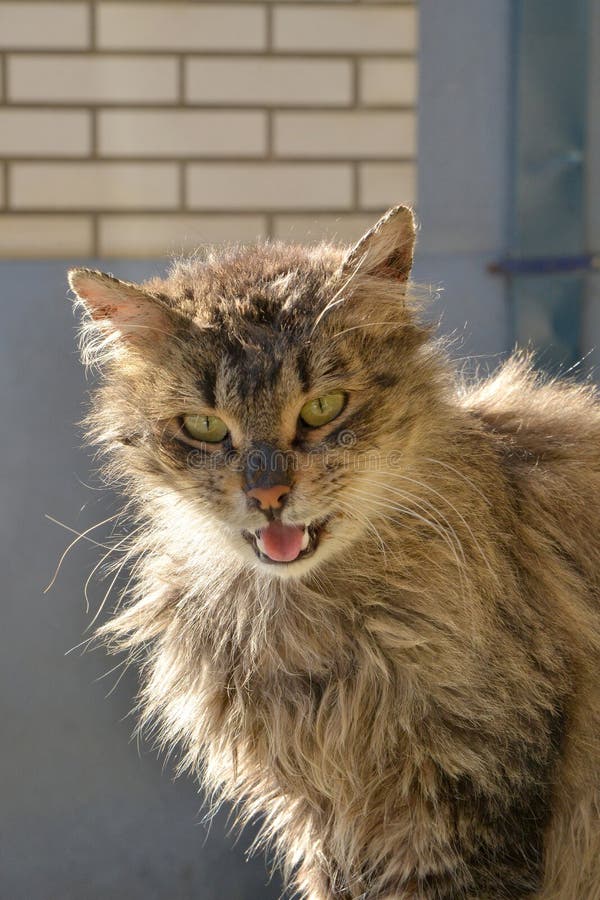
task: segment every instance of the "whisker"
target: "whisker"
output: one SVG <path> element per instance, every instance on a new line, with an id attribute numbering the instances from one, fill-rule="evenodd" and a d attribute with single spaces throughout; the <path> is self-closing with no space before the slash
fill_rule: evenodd
<path id="1" fill-rule="evenodd" d="M 474 544 L 492 575 L 496 574 L 467 520 L 457 507 L 446 497 L 438 491 L 426 483 L 418 480 L 399 472 L 395 473 L 390 472 L 385 474 L 391 474 L 401 479 L 417 485 L 429 491 L 438 497 L 454 511 L 467 530 Z M 385 485 L 385 489 L 394 493 L 400 493 L 389 485 Z"/>
<path id="2" fill-rule="evenodd" d="M 379 498 L 374 497 L 370 493 L 358 490 L 352 486 L 349 490 L 362 497 L 367 498 L 378 506 L 393 510 L 396 510 L 416 519 L 430 528 L 441 537 L 448 547 L 456 561 L 457 568 L 460 572 L 464 566 L 459 557 L 455 546 L 449 535 L 445 533 L 439 522 L 435 523 L 426 517 L 421 515 L 414 510 L 402 505 L 389 502 Z M 397 522 L 397 518 L 380 514 L 391 521 Z"/>
<path id="3" fill-rule="evenodd" d="M 144 555 L 140 554 L 138 558 L 133 565 L 128 579 L 123 590 L 121 592 L 115 605 L 114 612 L 116 613 L 122 603 L 127 595 L 131 584 L 137 572 L 138 567 L 143 562 Z"/>
<path id="4" fill-rule="evenodd" d="M 108 545 L 99 542 L 88 536 L 88 532 L 92 531 L 95 528 L 105 524 L 110 520 L 106 519 L 84 532 L 80 532 L 76 529 L 60 521 L 49 514 L 45 513 L 44 517 L 73 534 L 77 535 L 78 539 L 84 539 L 99 548 L 109 549 Z M 73 546 L 75 545 L 76 541 L 75 541 L 68 547 L 66 553 Z M 118 512 L 115 517 L 119 515 Z"/>
<path id="5" fill-rule="evenodd" d="M 96 612 L 85 630 L 88 631 L 92 628 L 102 611 L 115 584 L 121 572 L 127 561 L 127 557 L 125 557 L 114 575 L 104 596 Z"/>
<path id="6" fill-rule="evenodd" d="M 342 509 L 344 509 L 345 513 L 349 518 L 353 519 L 366 527 L 373 532 L 376 539 L 380 545 L 384 556 L 389 549 L 387 545 L 374 525 L 367 516 L 360 516 L 352 506 L 340 498 L 336 498 L 336 504 Z"/>
<path id="7" fill-rule="evenodd" d="M 387 501 L 376 498 L 371 494 L 360 491 L 356 494 L 362 499 L 365 498 L 385 508 L 392 509 L 402 512 L 433 530 L 447 546 L 456 566 L 456 571 L 462 595 L 465 601 L 469 592 L 464 572 L 465 567 L 458 555 L 454 543 L 441 527 L 439 523 L 435 524 L 426 517 L 420 515 L 410 508 L 396 504 L 391 504 Z M 393 522 L 396 526 L 404 524 L 399 521 L 397 516 L 391 516 L 379 511 L 378 515 L 389 521 Z M 447 578 L 447 573 L 441 564 L 437 563 L 434 567 L 440 571 L 442 578 Z M 349 491 L 357 491 L 354 487 Z"/>
<path id="8" fill-rule="evenodd" d="M 77 534 L 76 539 L 71 542 L 60 557 L 52 579 L 43 591 L 44 595 L 50 590 L 56 581 L 61 567 L 68 553 L 80 540 L 85 539 L 89 540 L 96 545 L 94 540 L 87 537 L 89 533 L 113 520 L 117 519 L 121 514 L 120 512 L 90 527 L 83 532 L 79 533 L 74 529 L 55 519 L 47 513 L 45 517 L 71 532 Z M 101 544 L 96 544 L 99 546 L 105 546 Z"/>
<path id="9" fill-rule="evenodd" d="M 99 487 L 97 486 L 91 485 L 84 481 L 75 473 L 75 477 L 79 484 L 89 490 L 97 492 L 105 492 L 109 490 L 108 486 L 103 486 Z M 85 504 L 80 508 L 83 509 Z"/>
<path id="10" fill-rule="evenodd" d="M 488 507 L 491 506 L 491 501 L 474 482 L 458 469 L 446 462 L 443 462 L 437 459 L 428 457 L 422 457 L 426 461 L 436 464 L 453 472 L 469 485 L 484 501 Z"/>
<path id="11" fill-rule="evenodd" d="M 418 485 L 438 497 L 454 511 L 467 530 L 474 544 L 491 574 L 496 577 L 495 571 L 469 523 L 459 509 L 443 494 L 427 483 L 411 477 L 395 469 L 385 468 L 378 466 L 363 470 L 400 479 Z M 462 473 L 453 467 L 438 460 L 424 458 L 430 461 L 436 463 L 454 471 L 473 487 L 489 507 L 489 501 L 476 485 Z M 464 558 L 462 545 L 448 519 L 432 504 L 424 498 L 420 499 L 441 516 L 456 538 L 457 544 L 461 546 L 461 554 Z M 386 483 L 384 489 L 400 496 L 406 495 Z M 379 458 L 376 462 L 382 461 Z"/>
<path id="12" fill-rule="evenodd" d="M 72 647 L 64 653 L 64 656 L 70 655 L 73 652 L 83 646 L 89 644 L 97 638 L 96 634 L 91 636 L 80 642 Z"/>
<path id="13" fill-rule="evenodd" d="M 132 661 L 128 657 L 122 661 L 123 669 L 118 678 L 106 695 L 104 699 L 108 699 L 117 688 L 128 669 Z"/>
<path id="14" fill-rule="evenodd" d="M 96 572 L 111 554 L 117 550 L 125 541 L 129 540 L 144 527 L 143 524 L 136 528 L 133 532 L 126 534 L 115 546 L 110 548 L 108 552 L 102 556 L 100 560 L 95 564 L 86 580 L 84 587 L 84 593 L 86 608 L 86 612 L 89 612 L 90 605 L 89 603 L 88 588 L 93 577 Z M 99 614 L 105 601 L 103 601 L 99 611 L 94 618 L 88 628 L 89 629 Z"/>
<path id="15" fill-rule="evenodd" d="M 100 675 L 94 679 L 94 683 L 97 683 L 109 676 L 113 672 L 120 667 L 125 664 L 126 660 L 121 660 L 108 670 Z"/>
<path id="16" fill-rule="evenodd" d="M 466 561 L 461 543 L 455 530 L 445 515 L 432 503 L 421 496 L 417 497 L 412 493 L 392 488 L 386 484 L 383 489 L 392 491 L 393 493 L 406 499 L 419 509 L 425 513 L 429 510 L 433 512 L 434 516 L 434 520 L 440 528 L 444 525 L 452 535 L 456 542 L 456 545 L 461 555 L 463 565 Z M 439 516 L 441 523 L 435 516 Z"/>

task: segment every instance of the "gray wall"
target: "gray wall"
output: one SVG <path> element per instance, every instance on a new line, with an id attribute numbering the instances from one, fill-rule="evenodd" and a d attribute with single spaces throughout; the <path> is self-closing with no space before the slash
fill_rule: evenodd
<path id="1" fill-rule="evenodd" d="M 440 308 L 443 332 L 456 335 L 456 355 L 478 354 L 481 366 L 494 366 L 510 345 L 510 325 L 505 282 L 485 271 L 488 263 L 500 257 L 506 250 L 508 211 L 510 96 L 510 0 L 455 0 L 451 3 L 441 3 L 437 0 L 420 0 L 421 38 L 418 211 L 421 229 L 415 275 L 420 281 L 444 288 L 433 310 Z"/>
<path id="2" fill-rule="evenodd" d="M 586 202 L 586 213 L 587 248 L 588 252 L 600 253 L 600 0 L 590 0 L 590 24 L 588 53 L 589 63 L 588 91 L 587 149 L 586 172 L 587 179 Z M 600 272 L 597 271 L 587 277 L 587 289 L 583 312 L 582 329 L 582 351 L 588 355 L 589 366 L 594 368 L 596 382 L 600 380 L 599 372 L 600 362 Z"/>
<path id="3" fill-rule="evenodd" d="M 437 306 L 441 309 L 443 331 L 457 335 L 456 353 L 477 355 L 484 368 L 493 368 L 513 345 L 512 315 L 506 281 L 487 272 L 487 264 L 502 257 L 508 249 L 511 184 L 511 125 L 513 113 L 511 94 L 511 0 L 455 0 L 446 4 L 431 0 L 420 0 L 421 44 L 419 143 L 419 216 L 423 227 L 415 273 L 422 282 L 442 285 L 443 291 Z M 589 0 L 587 131 L 585 166 L 586 179 L 585 202 L 587 252 L 600 253 L 600 0 Z M 600 273 L 588 274 L 582 312 L 581 354 L 586 359 L 579 372 L 600 381 Z"/>

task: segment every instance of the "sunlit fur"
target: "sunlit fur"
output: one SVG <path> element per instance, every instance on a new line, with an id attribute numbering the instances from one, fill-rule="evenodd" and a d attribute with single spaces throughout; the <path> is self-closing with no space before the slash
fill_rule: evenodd
<path id="1" fill-rule="evenodd" d="M 84 305 L 83 356 L 104 374 L 88 420 L 90 438 L 106 452 L 106 477 L 122 485 L 138 529 L 131 548 L 135 576 L 120 613 L 102 630 L 107 640 L 142 661 L 141 719 L 166 748 L 179 748 L 183 767 L 198 773 L 211 796 L 238 804 L 241 820 L 264 816 L 263 833 L 299 894 L 311 900 L 509 898 L 600 900 L 600 609 L 600 407 L 591 387 L 542 380 L 523 358 L 510 361 L 490 380 L 467 388 L 420 318 L 413 290 L 404 282 L 412 253 L 412 219 L 403 209 L 394 211 L 352 251 L 272 245 L 224 250 L 175 264 L 167 278 L 136 287 L 77 270 L 71 280 Z M 253 441 L 269 442 L 293 453 L 299 466 L 283 521 L 300 522 L 335 516 L 314 557 L 288 565 L 263 565 L 240 534 L 265 524 L 263 513 L 247 507 L 237 466 L 189 457 L 170 439 L 167 423 L 175 416 L 212 407 L 230 426 L 235 459 L 239 462 Z M 308 398 L 342 388 L 350 399 L 341 417 L 298 444 L 297 415 Z"/>

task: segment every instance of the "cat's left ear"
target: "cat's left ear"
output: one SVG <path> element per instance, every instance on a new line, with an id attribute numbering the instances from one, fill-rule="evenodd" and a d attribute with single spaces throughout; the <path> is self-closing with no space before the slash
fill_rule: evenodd
<path id="1" fill-rule="evenodd" d="M 411 271 L 414 252 L 416 231 L 414 216 L 412 210 L 408 207 L 400 205 L 392 208 L 371 228 L 347 254 L 342 262 L 341 275 L 349 275 L 354 272 L 403 282 L 407 280 Z"/>

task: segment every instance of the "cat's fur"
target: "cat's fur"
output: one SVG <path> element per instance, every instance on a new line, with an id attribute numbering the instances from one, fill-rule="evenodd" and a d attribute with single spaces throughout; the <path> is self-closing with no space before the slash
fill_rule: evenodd
<path id="1" fill-rule="evenodd" d="M 104 372 L 89 418 L 89 436 L 106 450 L 108 478 L 123 484 L 141 528 L 135 539 L 134 595 L 103 633 L 143 660 L 142 714 L 168 746 L 180 744 L 183 764 L 198 772 L 211 793 L 239 804 L 243 818 L 263 814 L 265 830 L 298 892 L 311 900 L 509 898 L 600 899 L 600 595 L 600 407 L 593 388 L 543 380 L 521 359 L 512 359 L 487 381 L 467 390 L 420 318 L 407 280 L 415 239 L 411 213 L 396 207 L 352 251 L 272 245 L 231 249 L 176 264 L 167 278 L 136 287 L 84 269 L 71 272 L 71 283 L 84 306 L 83 356 Z M 239 467 L 256 444 L 284 449 L 294 460 L 294 483 L 282 516 L 290 523 L 335 515 L 313 559 L 265 566 L 240 534 L 265 524 L 264 514 L 246 503 Z M 228 453 L 188 455 L 165 425 L 183 412 L 213 408 L 227 419 L 233 439 Z M 297 436 L 297 413 L 307 398 L 335 389 L 348 391 L 349 403 L 340 417 L 314 434 Z"/>

